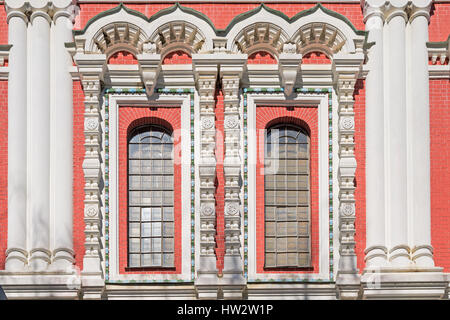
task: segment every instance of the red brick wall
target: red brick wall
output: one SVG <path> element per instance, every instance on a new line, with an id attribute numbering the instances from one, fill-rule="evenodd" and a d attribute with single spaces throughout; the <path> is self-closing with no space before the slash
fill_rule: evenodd
<path id="1" fill-rule="evenodd" d="M 355 182 L 356 186 L 355 194 L 356 216 L 355 226 L 356 230 L 355 237 L 357 261 L 357 266 L 361 274 L 365 266 L 364 257 L 364 251 L 366 247 L 366 205 L 365 166 L 365 93 L 364 80 L 358 80 L 355 86 L 354 96 L 355 102 L 354 106 L 355 114 L 355 155 L 357 163 Z"/>
<path id="2" fill-rule="evenodd" d="M 302 64 L 331 64 L 331 60 L 323 53 L 319 52 L 311 52 L 302 57 Z"/>
<path id="3" fill-rule="evenodd" d="M 8 105 L 8 81 L 0 81 L 0 115 L 1 113 L 0 122 L 0 270 L 4 269 L 5 265 L 5 252 L 7 248 L 7 224 L 8 192 L 7 188 L 8 178 Z"/>
<path id="4" fill-rule="evenodd" d="M 256 180 L 256 264 L 258 273 L 305 273 L 318 272 L 319 262 L 319 240 L 318 183 L 318 119 L 317 108 L 298 107 L 292 108 L 257 106 L 256 111 L 257 149 Z M 264 141 L 264 135 L 260 133 L 275 121 L 281 121 L 300 125 L 310 132 L 310 202 L 311 206 L 310 210 L 311 234 L 311 260 L 312 268 L 304 269 L 275 269 L 264 270 L 264 259 L 265 255 L 264 248 L 265 244 L 264 219 Z"/>
<path id="5" fill-rule="evenodd" d="M 180 108 L 167 108 L 160 107 L 156 108 L 134 107 L 119 107 L 119 146 L 118 150 L 119 158 L 119 212 L 117 213 L 119 217 L 119 273 L 124 274 L 143 274 L 162 273 L 181 274 L 181 228 L 182 224 L 181 203 L 181 161 L 179 161 L 181 153 L 176 150 L 180 150 L 181 136 L 181 112 Z M 175 236 L 174 243 L 175 247 L 174 256 L 174 261 L 175 269 L 149 269 L 143 268 L 130 270 L 126 268 L 128 264 L 127 255 L 128 229 L 127 228 L 128 222 L 127 208 L 128 204 L 127 200 L 128 190 L 127 168 L 128 164 L 127 157 L 127 149 L 128 135 L 133 128 L 145 124 L 160 124 L 173 131 L 174 151 L 174 222 Z"/>
<path id="6" fill-rule="evenodd" d="M 252 54 L 248 57 L 247 64 L 277 64 L 277 60 L 268 52 L 263 51 L 259 51 Z"/>
<path id="7" fill-rule="evenodd" d="M 138 64 L 138 61 L 134 55 L 129 52 L 125 51 L 119 51 L 112 55 L 108 60 L 108 64 Z"/>
<path id="8" fill-rule="evenodd" d="M 450 34 L 450 3 L 434 3 L 433 6 L 429 26 L 429 41 L 443 41 L 447 40 L 447 39 Z"/>
<path id="9" fill-rule="evenodd" d="M 225 29 L 235 16 L 258 7 L 260 3 L 227 3 L 224 11 L 224 3 L 183 3 L 182 6 L 194 9 L 206 15 L 212 21 L 217 29 Z M 347 17 L 357 29 L 364 30 L 363 17 L 359 3 L 351 4 L 334 4 L 324 3 L 323 6 L 329 9 L 337 12 Z M 117 6 L 117 4 L 110 4 L 80 4 L 80 15 L 77 19 L 79 20 L 79 27 L 76 29 L 82 29 L 91 18 L 102 12 Z M 266 6 L 282 12 L 290 18 L 299 12 L 314 7 L 317 3 L 292 3 L 288 5 L 284 3 L 276 4 L 268 3 Z M 162 4 L 135 4 L 127 3 L 126 7 L 140 12 L 149 17 L 161 10 L 172 6 L 176 2 L 169 2 Z"/>
<path id="10" fill-rule="evenodd" d="M 83 263 L 85 235 L 84 232 L 85 228 L 84 217 L 84 186 L 85 182 L 82 165 L 84 159 L 85 151 L 84 144 L 85 140 L 84 135 L 84 92 L 80 81 L 73 81 L 73 120 L 74 124 L 73 131 L 73 200 L 73 233 L 74 241 L 73 241 L 75 256 L 75 263 L 81 270 L 83 267 Z"/>
<path id="11" fill-rule="evenodd" d="M 190 55 L 183 51 L 179 50 L 177 51 L 171 52 L 166 55 L 163 59 L 163 64 L 192 64 L 192 59 Z"/>
<path id="12" fill-rule="evenodd" d="M 0 44 L 7 44 L 8 42 L 8 25 L 6 22 L 6 12 L 4 4 L 0 4 Z"/>
<path id="13" fill-rule="evenodd" d="M 216 266 L 220 274 L 223 269 L 224 263 L 225 245 L 224 240 L 225 236 L 224 227 L 224 216 L 225 194 L 224 189 L 225 181 L 223 169 L 224 151 L 224 101 L 223 92 L 220 90 L 216 90 L 215 96 L 216 100 L 215 112 L 216 118 L 215 124 L 216 130 L 216 148 L 215 152 L 217 164 L 216 167 L 216 192 L 215 194 L 216 204 L 216 259 L 217 257 Z"/>
<path id="14" fill-rule="evenodd" d="M 434 249 L 435 264 L 440 267 L 444 267 L 444 272 L 450 272 L 450 80 L 430 80 L 430 129 L 431 185 L 431 235 L 432 245 Z"/>

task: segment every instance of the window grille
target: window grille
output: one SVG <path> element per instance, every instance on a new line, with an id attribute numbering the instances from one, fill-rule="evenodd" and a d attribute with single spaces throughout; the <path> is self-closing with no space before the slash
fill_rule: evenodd
<path id="1" fill-rule="evenodd" d="M 137 128 L 131 132 L 128 142 L 128 267 L 149 267 L 172 268 L 174 264 L 174 183 L 173 146 L 173 139 L 170 131 L 161 126 L 149 125 Z"/>
<path id="2" fill-rule="evenodd" d="M 310 252 L 310 139 L 305 130 L 300 127 L 289 124 L 279 124 L 271 127 L 267 130 L 265 144 L 264 182 L 265 198 L 265 268 L 310 267 Z"/>

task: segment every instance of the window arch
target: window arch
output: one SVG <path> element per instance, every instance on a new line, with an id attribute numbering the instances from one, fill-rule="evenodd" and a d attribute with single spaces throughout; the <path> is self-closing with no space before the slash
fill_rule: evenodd
<path id="1" fill-rule="evenodd" d="M 128 142 L 128 267 L 137 267 L 174 268 L 174 174 L 173 151 L 173 137 L 172 132 L 163 126 L 155 125 L 145 125 L 136 128 L 130 132 Z"/>
<path id="2" fill-rule="evenodd" d="M 264 176 L 264 194 L 265 204 L 264 208 L 265 234 L 265 268 L 289 268 L 310 267 L 311 263 L 310 224 L 310 138 L 306 130 L 297 125 L 284 123 L 271 126 L 266 130 L 265 147 Z"/>

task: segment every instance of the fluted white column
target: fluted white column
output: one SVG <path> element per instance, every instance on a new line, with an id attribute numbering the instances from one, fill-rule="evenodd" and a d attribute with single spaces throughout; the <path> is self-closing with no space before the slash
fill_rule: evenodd
<path id="1" fill-rule="evenodd" d="M 29 233 L 31 240 L 30 265 L 33 270 L 41 270 L 46 268 L 50 262 L 49 239 L 49 212 L 50 208 L 49 204 L 50 152 L 50 49 L 50 16 L 43 10 L 36 10 L 31 14 L 30 47 L 29 53 L 30 69 L 30 114 L 28 127 L 30 131 L 29 150 L 30 154 L 29 161 L 29 209 L 31 221 L 29 225 L 31 229 Z"/>
<path id="2" fill-rule="evenodd" d="M 384 90 L 383 51 L 383 35 L 384 15 L 381 9 L 373 6 L 366 2 L 364 10 L 366 31 L 369 31 L 367 41 L 370 43 L 375 43 L 369 50 L 367 63 L 369 71 L 366 78 L 366 172 L 366 243 L 365 258 L 367 267 L 376 266 L 382 266 L 386 264 L 387 254 L 385 234 L 385 182 L 384 149 L 385 145 L 384 140 Z"/>
<path id="3" fill-rule="evenodd" d="M 386 19 L 388 26 L 388 77 L 389 81 L 387 113 L 388 120 L 388 135 L 387 139 L 388 143 L 388 188 L 389 196 L 388 207 L 390 238 L 389 256 L 392 266 L 399 267 L 409 266 L 409 260 L 407 205 L 407 171 L 406 164 L 407 160 L 406 119 L 406 68 L 405 29 L 407 16 L 403 8 L 407 5 L 405 0 L 404 5 L 392 8 Z"/>
<path id="4" fill-rule="evenodd" d="M 410 19 L 410 34 L 411 38 L 409 51 L 410 55 L 410 83 L 411 105 L 407 107 L 410 114 L 408 125 L 408 145 L 411 149 L 411 170 L 408 182 L 411 186 L 410 201 L 413 230 L 412 241 L 412 258 L 417 266 L 426 267 L 434 266 L 431 242 L 430 171 L 430 138 L 429 115 L 429 86 L 428 63 L 428 52 L 426 46 L 428 39 L 428 24 L 431 1 L 425 1 L 423 8 L 412 7 Z"/>
<path id="5" fill-rule="evenodd" d="M 28 20 L 25 14 L 21 11 L 8 8 L 8 32 L 9 42 L 12 46 L 9 56 L 8 106 L 8 245 L 5 269 L 9 271 L 17 271 L 23 268 L 27 263 L 26 223 L 27 219 L 26 214 L 27 154 L 27 94 L 27 24 Z"/>
<path id="6" fill-rule="evenodd" d="M 65 47 L 65 42 L 72 42 L 72 21 L 70 11 L 62 9 L 56 12 L 53 17 L 54 23 L 52 37 L 51 55 L 53 60 L 51 74 L 52 82 L 51 91 L 52 97 L 51 112 L 51 154 L 50 159 L 51 191 L 51 214 L 53 218 L 53 238 L 52 245 L 53 261 L 53 268 L 67 268 L 73 264 L 73 199 L 72 195 L 73 179 L 73 100 L 72 78 L 69 71 L 72 61 L 69 53 Z"/>

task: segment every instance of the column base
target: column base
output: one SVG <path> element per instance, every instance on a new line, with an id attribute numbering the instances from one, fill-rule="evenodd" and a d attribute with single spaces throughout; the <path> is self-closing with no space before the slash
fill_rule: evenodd
<path id="1" fill-rule="evenodd" d="M 24 273 L 14 272 L 0 271 L 0 284 L 4 291 L 8 299 L 79 299 L 80 295 L 81 281 L 79 275 L 75 274 L 67 274 L 60 272 L 22 272 Z"/>
<path id="2" fill-rule="evenodd" d="M 365 269 L 361 278 L 361 282 L 363 290 L 362 299 L 441 299 L 445 297 L 448 280 L 442 271 L 444 269 L 435 267 L 431 268 L 421 268 L 413 266 L 407 268 L 385 267 L 373 267 Z"/>
<path id="3" fill-rule="evenodd" d="M 360 275 L 355 271 L 351 271 L 347 272 L 343 271 L 338 271 L 337 275 L 336 284 L 336 298 L 344 300 L 353 300 L 360 299 L 362 294 L 361 285 Z"/>
<path id="4" fill-rule="evenodd" d="M 26 271 L 28 262 L 28 253 L 26 250 L 19 248 L 9 248 L 6 252 L 5 270 L 9 272 L 22 272 Z"/>

